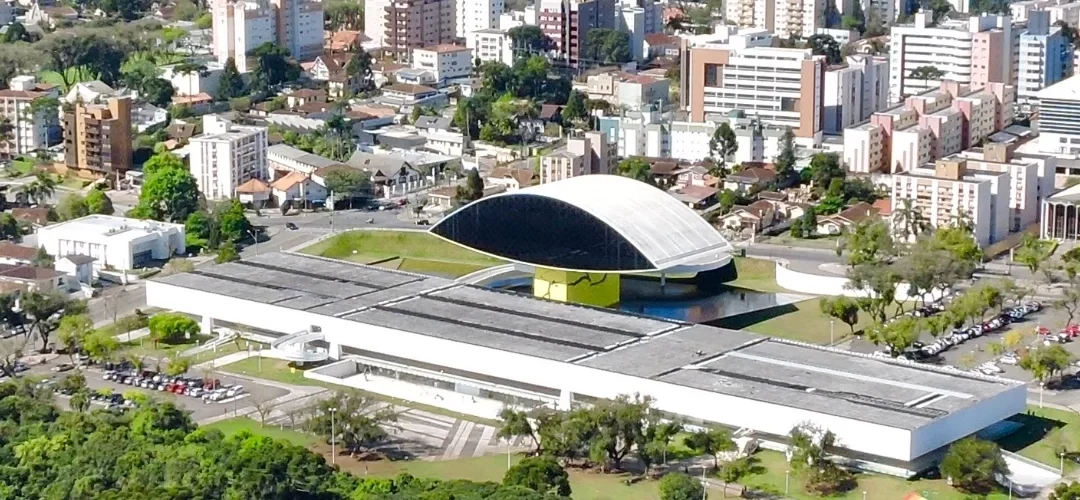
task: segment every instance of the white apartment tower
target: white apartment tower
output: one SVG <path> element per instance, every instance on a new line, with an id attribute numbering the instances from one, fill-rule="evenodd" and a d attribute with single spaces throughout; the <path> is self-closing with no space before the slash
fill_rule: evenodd
<path id="1" fill-rule="evenodd" d="M 725 7 L 726 19 L 734 23 L 741 28 L 758 28 L 768 30 L 778 38 L 802 37 L 807 38 L 814 35 L 818 28 L 825 27 L 824 17 L 826 2 L 831 0 L 727 0 Z"/>
<path id="2" fill-rule="evenodd" d="M 890 38 L 890 102 L 899 102 L 906 96 L 916 95 L 939 86 L 942 79 L 951 80 L 975 89 L 985 87 L 988 82 L 1011 84 L 1014 76 L 1014 37 L 1009 16 L 983 15 L 961 21 L 945 20 L 933 25 L 930 12 L 917 12 L 913 24 L 892 27 Z M 945 75 L 941 79 L 921 78 L 919 68 L 934 67 Z"/>
<path id="3" fill-rule="evenodd" d="M 455 33 L 458 38 L 468 38 L 471 33 L 479 30 L 496 29 L 500 27 L 500 17 L 504 10 L 504 0 L 455 0 L 456 18 L 456 28 Z"/>
<path id="4" fill-rule="evenodd" d="M 200 192 L 209 200 L 227 199 L 233 197 L 238 186 L 251 179 L 268 180 L 267 155 L 267 129 L 262 127 L 239 126 L 225 119 L 212 115 L 208 115 L 203 118 L 204 133 L 190 140 L 190 164 L 192 175 L 196 178 Z"/>
<path id="5" fill-rule="evenodd" d="M 54 110 L 50 113 L 40 111 L 36 114 L 29 113 L 34 100 L 43 97 L 59 97 L 58 90 L 53 86 L 38 85 L 34 76 L 19 76 L 10 80 L 10 89 L 0 90 L 0 121 L 7 120 L 12 127 L 10 140 L 0 142 L 0 154 L 13 155 L 24 154 L 47 147 L 48 125 L 57 123 L 59 110 Z"/>
<path id="6" fill-rule="evenodd" d="M 497 29 L 485 29 L 472 32 L 466 39 L 467 48 L 471 50 L 473 57 L 478 59 L 482 62 L 499 62 L 509 66 L 513 66 L 513 56 L 512 41 L 505 31 Z"/>
<path id="7" fill-rule="evenodd" d="M 323 37 L 323 13 L 321 1 L 313 0 L 213 0 L 212 5 L 213 52 L 222 65 L 232 56 L 239 72 L 244 73 L 254 69 L 248 60 L 247 53 L 266 42 L 275 42 L 285 48 L 298 60 L 308 60 L 322 53 Z"/>
<path id="8" fill-rule="evenodd" d="M 869 119 L 874 112 L 881 111 L 888 107 L 889 64 L 888 58 L 863 55 L 856 55 L 847 57 L 846 66 L 828 69 L 825 74 L 824 87 L 824 133 L 839 133 L 846 128 Z"/>
<path id="9" fill-rule="evenodd" d="M 1026 30 L 1019 35 L 1017 92 L 1018 103 L 1028 108 L 1037 103 L 1036 95 L 1039 90 L 1063 80 L 1073 72 L 1073 55 L 1070 51 L 1070 45 L 1059 27 L 1051 25 L 1049 11 L 1036 10 L 1029 12 Z"/>

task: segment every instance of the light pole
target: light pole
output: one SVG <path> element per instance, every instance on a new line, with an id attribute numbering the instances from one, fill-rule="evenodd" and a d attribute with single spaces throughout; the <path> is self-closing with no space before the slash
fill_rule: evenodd
<path id="1" fill-rule="evenodd" d="M 789 496 L 789 486 L 790 474 L 790 470 L 785 470 L 785 496 Z"/>
<path id="2" fill-rule="evenodd" d="M 702 476 L 701 480 L 703 489 L 702 500 L 707 500 L 707 488 L 706 475 L 707 467 L 704 465 L 702 465 Z M 726 489 L 725 492 L 726 495 Z"/>
<path id="3" fill-rule="evenodd" d="M 835 343 L 834 336 L 834 329 L 835 319 L 830 319 L 830 346 Z"/>
<path id="4" fill-rule="evenodd" d="M 336 464 L 336 437 L 335 414 L 338 408 L 334 407 L 330 407 L 329 411 L 331 415 L 331 434 L 332 456 L 332 464 Z"/>
<path id="5" fill-rule="evenodd" d="M 862 491 L 862 500 L 866 500 L 867 496 L 867 491 L 863 490 L 865 491 Z"/>
<path id="6" fill-rule="evenodd" d="M 255 232 L 254 231 L 249 229 L 248 232 L 252 236 L 254 243 L 254 248 L 255 254 L 257 257 L 258 253 L 258 238 Z"/>

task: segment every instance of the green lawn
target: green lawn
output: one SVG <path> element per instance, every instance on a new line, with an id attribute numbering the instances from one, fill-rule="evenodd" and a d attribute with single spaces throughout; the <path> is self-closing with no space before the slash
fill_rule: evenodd
<path id="1" fill-rule="evenodd" d="M 399 461 L 359 462 L 350 459 L 338 460 L 338 465 L 344 469 L 361 476 L 365 474 L 380 476 L 391 477 L 401 472 L 407 472 L 418 477 L 428 477 L 444 479 L 466 479 L 476 481 L 490 481 L 501 482 L 507 468 L 507 455 L 491 455 L 483 457 L 444 461 Z M 659 498 L 658 481 L 641 481 L 629 487 L 624 482 L 626 475 L 585 472 L 569 469 L 572 495 L 575 500 L 654 500 Z M 511 463 L 515 463 L 521 459 L 520 454 L 511 455 Z M 719 497 L 718 491 L 714 496 Z"/>
<path id="2" fill-rule="evenodd" d="M 20 158 L 12 161 L 8 171 L 14 173 L 19 177 L 24 177 L 32 174 L 36 163 L 31 159 L 26 159 Z"/>
<path id="3" fill-rule="evenodd" d="M 830 249 L 831 250 L 836 248 L 838 240 L 838 236 L 833 235 L 829 236 L 822 236 L 811 238 L 795 238 L 790 235 L 790 231 L 785 231 L 777 235 L 768 238 L 767 243 L 771 244 L 793 246 L 811 248 Z"/>
<path id="4" fill-rule="evenodd" d="M 145 358 L 160 360 L 166 358 L 172 359 L 176 357 L 182 352 L 195 347 L 199 344 L 204 344 L 214 337 L 198 335 L 191 339 L 179 344 L 169 344 L 159 343 L 156 347 L 148 338 L 144 337 L 129 343 L 122 344 L 121 352 L 127 354 L 140 355 Z M 241 340 L 238 347 L 236 342 L 230 342 L 218 347 L 216 351 L 203 352 L 190 358 L 193 364 L 214 359 L 246 349 L 248 344 L 252 345 L 252 349 L 256 349 L 259 344 L 245 340 Z"/>
<path id="5" fill-rule="evenodd" d="M 733 257 L 738 278 L 725 284 L 736 287 L 769 292 L 780 292 L 787 291 L 776 284 L 775 262 L 771 260 L 742 257 Z"/>
<path id="6" fill-rule="evenodd" d="M 828 344 L 830 340 L 830 319 L 819 311 L 821 298 L 815 298 L 792 304 L 725 318 L 719 321 L 720 326 L 733 329 L 743 329 L 761 334 L 816 344 Z M 837 342 L 849 335 L 851 331 L 847 324 L 836 320 L 834 327 L 835 338 Z M 856 330 L 866 327 L 871 323 L 867 314 L 860 313 L 859 321 L 856 325 Z"/>
<path id="7" fill-rule="evenodd" d="M 491 266 L 503 264 L 504 261 L 477 253 L 441 239 L 425 232 L 409 231 L 372 231 L 358 230 L 346 232 L 303 249 L 304 253 L 365 263 L 385 261 L 382 265 L 400 270 L 451 277 L 457 277 Z"/>
<path id="8" fill-rule="evenodd" d="M 289 429 L 284 429 L 271 425 L 264 426 L 257 421 L 246 417 L 238 417 L 215 422 L 203 427 L 221 430 L 227 436 L 233 435 L 243 431 L 247 431 L 253 434 L 265 436 L 276 439 L 282 439 L 301 446 L 308 447 L 314 445 L 318 440 L 316 436 L 309 434 Z"/>
<path id="9" fill-rule="evenodd" d="M 1035 460 L 1055 468 L 1061 465 L 1058 453 L 1063 449 L 1073 453 L 1080 452 L 1080 415 L 1075 412 L 1034 406 L 1029 406 L 1026 413 L 1014 416 L 1010 420 L 1023 423 L 1026 427 L 998 441 L 1002 448 Z M 1066 473 L 1074 471 L 1080 467 L 1066 459 L 1065 464 Z"/>

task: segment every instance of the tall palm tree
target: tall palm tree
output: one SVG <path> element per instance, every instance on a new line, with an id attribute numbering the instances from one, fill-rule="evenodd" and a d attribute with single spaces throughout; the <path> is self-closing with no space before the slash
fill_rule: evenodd
<path id="1" fill-rule="evenodd" d="M 0 148 L 0 158 L 9 157 L 12 149 L 13 149 L 11 142 L 15 139 L 14 131 L 14 127 L 8 118 L 4 118 L 0 120 Z"/>
<path id="2" fill-rule="evenodd" d="M 909 237 L 916 236 L 926 229 L 926 223 L 920 211 L 915 208 L 913 200 L 909 199 L 904 199 L 900 208 L 893 213 L 893 222 L 894 228 L 898 230 L 896 236 L 906 240 Z"/>
<path id="3" fill-rule="evenodd" d="M 26 195 L 29 200 L 33 200 L 35 204 L 42 204 L 55 194 L 57 183 L 50 175 L 44 172 L 37 172 L 35 180 L 23 186 L 21 190 Z"/>

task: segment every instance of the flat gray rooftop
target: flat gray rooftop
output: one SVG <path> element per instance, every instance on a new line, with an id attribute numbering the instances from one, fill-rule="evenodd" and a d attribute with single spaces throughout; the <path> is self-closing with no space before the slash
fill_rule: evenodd
<path id="1" fill-rule="evenodd" d="M 1010 388 L 1010 383 L 791 342 L 751 333 L 631 314 L 614 310 L 552 302 L 530 296 L 459 284 L 449 280 L 297 254 L 276 253 L 152 280 L 157 282 L 459 342 L 591 367 L 608 371 L 901 428 L 916 428 L 935 418 L 957 411 Z"/>

